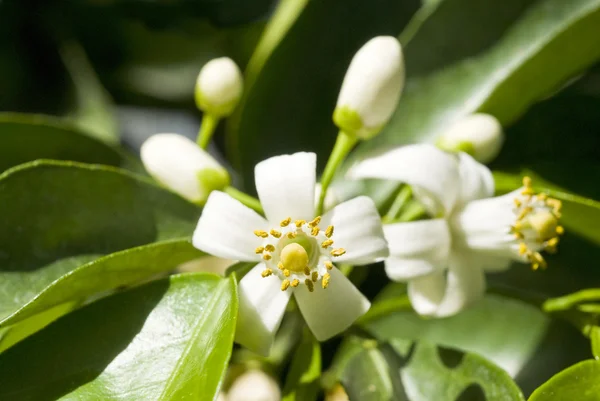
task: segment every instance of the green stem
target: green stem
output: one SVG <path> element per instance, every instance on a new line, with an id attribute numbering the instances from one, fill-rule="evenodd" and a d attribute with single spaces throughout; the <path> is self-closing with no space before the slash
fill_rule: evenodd
<path id="1" fill-rule="evenodd" d="M 340 131 L 337 137 L 337 139 L 321 178 L 321 191 L 317 208 L 317 215 L 321 215 L 323 212 L 324 203 L 328 188 L 332 181 L 339 166 L 344 159 L 357 142 L 357 138 Z"/>
<path id="2" fill-rule="evenodd" d="M 383 218 L 383 222 L 391 222 L 397 219 L 400 215 L 400 213 L 405 205 L 412 195 L 412 188 L 407 185 L 403 185 L 397 193 L 396 197 L 385 216 Z"/>
<path id="3" fill-rule="evenodd" d="M 250 208 L 261 214 L 265 214 L 259 200 L 233 187 L 229 186 L 222 190 L 228 194 L 235 199 L 239 201 Z"/>
<path id="4" fill-rule="evenodd" d="M 197 143 L 202 149 L 206 149 L 219 122 L 219 118 L 206 112 L 203 116 L 199 132 L 197 139 Z"/>

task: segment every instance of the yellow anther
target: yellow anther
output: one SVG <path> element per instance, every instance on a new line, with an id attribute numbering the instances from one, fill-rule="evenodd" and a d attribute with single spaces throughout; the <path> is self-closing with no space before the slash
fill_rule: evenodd
<path id="1" fill-rule="evenodd" d="M 534 192 L 533 188 L 529 187 L 525 187 L 521 192 L 521 195 L 527 196 L 531 196 L 535 193 Z"/>
<path id="2" fill-rule="evenodd" d="M 295 222 L 295 226 L 298 228 L 302 227 L 306 222 L 306 220 L 296 220 Z"/>
<path id="3" fill-rule="evenodd" d="M 286 279 L 282 281 L 281 288 L 282 291 L 286 291 L 290 286 L 291 285 L 290 280 Z"/>
<path id="4" fill-rule="evenodd" d="M 537 198 L 539 201 L 543 201 L 544 202 L 548 199 L 548 195 L 545 193 L 539 193 L 538 195 L 537 193 Z"/>
<path id="5" fill-rule="evenodd" d="M 312 277 L 311 277 L 313 282 L 316 282 L 318 279 L 318 273 L 317 271 L 313 271 L 312 273 Z"/>
<path id="6" fill-rule="evenodd" d="M 332 270 L 333 268 L 333 263 L 330 261 L 325 261 L 324 263 L 325 267 L 329 270 Z"/>
<path id="7" fill-rule="evenodd" d="M 290 272 L 288 269 L 283 269 L 283 273 L 285 277 L 289 277 L 291 273 Z"/>
<path id="8" fill-rule="evenodd" d="M 528 206 L 522 209 L 517 217 L 517 221 L 519 221 L 523 219 L 526 216 L 533 211 L 532 207 Z"/>
<path id="9" fill-rule="evenodd" d="M 271 269 L 268 268 L 264 270 L 261 274 L 263 278 L 265 278 L 271 276 L 273 273 Z"/>
<path id="10" fill-rule="evenodd" d="M 298 235 L 294 232 L 288 232 L 287 234 L 287 238 L 290 239 L 292 239 L 296 237 Z"/>
<path id="11" fill-rule="evenodd" d="M 285 227 L 289 225 L 291 221 L 291 217 L 289 217 L 285 219 L 280 222 L 280 226 L 283 227 Z"/>
<path id="12" fill-rule="evenodd" d="M 564 233 L 564 227 L 562 226 L 557 226 L 555 231 L 556 231 L 557 236 L 558 235 L 563 235 Z"/>
<path id="13" fill-rule="evenodd" d="M 334 241 L 330 239 L 323 241 L 321 245 L 323 249 L 324 248 L 325 249 L 333 244 Z"/>
<path id="14" fill-rule="evenodd" d="M 305 285 L 306 285 L 310 293 L 314 291 L 314 286 L 313 282 L 309 279 L 306 279 L 305 281 Z"/>
<path id="15" fill-rule="evenodd" d="M 276 247 L 271 244 L 267 244 L 264 248 L 266 251 L 270 252 L 274 252 Z"/>
<path id="16" fill-rule="evenodd" d="M 531 254 L 530 258 L 532 262 L 532 266 L 533 270 L 536 270 L 541 267 L 543 269 L 547 268 L 547 263 L 539 252 L 535 252 Z"/>
<path id="17" fill-rule="evenodd" d="M 334 226 L 330 225 L 331 226 L 328 226 L 325 232 L 325 236 L 330 239 L 334 232 Z"/>
<path id="18" fill-rule="evenodd" d="M 298 279 L 295 279 L 291 281 L 291 286 L 295 288 L 296 286 L 297 288 L 300 282 Z"/>
<path id="19" fill-rule="evenodd" d="M 282 233 L 276 230 L 272 229 L 271 231 L 270 229 L 270 233 L 273 237 L 277 238 L 280 238 L 282 234 Z"/>
<path id="20" fill-rule="evenodd" d="M 516 221 L 512 228 L 514 232 L 520 232 L 523 228 L 523 226 L 521 222 L 520 221 Z"/>
<path id="21" fill-rule="evenodd" d="M 518 232 L 514 232 L 514 235 L 516 239 L 522 240 L 524 239 L 524 235 L 522 233 Z"/>
<path id="22" fill-rule="evenodd" d="M 559 239 L 558 237 L 554 237 L 547 241 L 545 246 L 545 250 L 551 253 L 557 252 L 556 251 L 559 241 Z"/>
<path id="23" fill-rule="evenodd" d="M 279 268 L 277 269 L 284 270 L 284 266 L 282 262 L 278 262 L 277 267 Z"/>
<path id="24" fill-rule="evenodd" d="M 270 254 L 266 253 L 264 253 L 262 257 L 264 260 L 268 260 L 267 261 L 272 259 L 272 256 Z"/>
<path id="25" fill-rule="evenodd" d="M 519 255 L 525 255 L 528 251 L 528 249 L 525 243 L 520 243 L 519 246 Z"/>
<path id="26" fill-rule="evenodd" d="M 256 248 L 255 251 L 256 254 L 261 254 L 265 249 L 264 247 L 260 246 Z"/>
<path id="27" fill-rule="evenodd" d="M 516 198 L 513 200 L 514 202 L 515 207 L 520 208 L 522 206 L 522 202 L 518 199 Z"/>
<path id="28" fill-rule="evenodd" d="M 320 228 L 318 227 L 313 227 L 311 230 L 311 235 L 313 236 L 317 236 L 319 234 L 320 230 Z"/>
<path id="29" fill-rule="evenodd" d="M 532 183 L 532 181 L 530 177 L 526 176 L 524 176 L 522 180 L 522 183 L 524 187 L 531 187 Z"/>
<path id="30" fill-rule="evenodd" d="M 304 248 L 300 245 L 296 243 L 290 243 L 283 248 L 280 254 L 281 262 L 286 269 L 296 272 L 302 272 L 307 267 L 309 260 L 308 254 Z"/>
<path id="31" fill-rule="evenodd" d="M 330 253 L 332 256 L 337 257 L 344 255 L 346 252 L 347 251 L 343 248 L 336 248 L 338 249 L 333 249 Z"/>
<path id="32" fill-rule="evenodd" d="M 303 271 L 305 275 L 310 276 L 311 272 L 310 268 L 307 266 L 305 267 L 304 267 Z"/>
<path id="33" fill-rule="evenodd" d="M 322 281 L 322 288 L 325 289 L 328 287 L 330 281 L 330 277 L 331 277 L 329 273 L 327 273 L 323 276 Z"/>
<path id="34" fill-rule="evenodd" d="M 260 230 L 255 230 L 254 233 L 257 237 L 267 238 L 268 237 L 268 233 L 266 231 Z"/>
<path id="35" fill-rule="evenodd" d="M 310 227 L 314 227 L 318 225 L 319 224 L 321 220 L 321 216 L 317 216 L 316 218 L 312 220 L 309 224 Z"/>

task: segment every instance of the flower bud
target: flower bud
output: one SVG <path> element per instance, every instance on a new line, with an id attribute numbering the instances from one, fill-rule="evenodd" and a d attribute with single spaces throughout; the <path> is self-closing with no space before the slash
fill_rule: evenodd
<path id="1" fill-rule="evenodd" d="M 204 112 L 219 117 L 225 117 L 231 114 L 235 108 L 242 94 L 243 88 L 243 80 L 242 75 L 238 67 L 232 59 L 225 57 L 210 60 L 201 70 L 196 83 L 195 94 L 195 99 L 197 107 Z"/>
<path id="2" fill-rule="evenodd" d="M 504 136 L 501 125 L 496 118 L 488 114 L 479 113 L 470 115 L 460 120 L 452 126 L 440 136 L 437 142 L 437 146 L 448 151 L 463 151 L 469 154 L 481 163 L 489 163 L 497 156 L 500 151 L 504 140 Z"/>
<path id="3" fill-rule="evenodd" d="M 211 191 L 224 189 L 230 182 L 229 174 L 218 162 L 191 140 L 181 135 L 175 134 L 156 134 L 147 139 L 141 147 L 141 159 L 148 173 L 164 186 L 192 202 L 197 203 L 204 203 Z"/>
<path id="4" fill-rule="evenodd" d="M 367 42 L 354 56 L 346 73 L 333 116 L 334 122 L 340 129 L 348 134 L 357 136 L 362 139 L 368 139 L 376 135 L 390 119 L 396 108 L 404 85 L 404 64 L 401 46 L 396 38 L 389 36 L 378 36 Z"/>
<path id="5" fill-rule="evenodd" d="M 281 401 L 281 393 L 278 385 L 272 377 L 259 370 L 249 370 L 240 376 L 234 381 L 227 394 L 227 401 Z"/>

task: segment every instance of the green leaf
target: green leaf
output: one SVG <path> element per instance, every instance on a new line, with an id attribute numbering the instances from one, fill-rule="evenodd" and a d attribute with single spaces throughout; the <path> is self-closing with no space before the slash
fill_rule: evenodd
<path id="1" fill-rule="evenodd" d="M 557 374 L 537 389 L 531 396 L 528 401 L 597 401 L 600 393 L 600 362 L 595 360 L 585 360 Z"/>
<path id="2" fill-rule="evenodd" d="M 305 333 L 302 340 L 293 356 L 290 369 L 283 389 L 283 396 L 282 401 L 316 401 L 320 386 L 319 380 L 321 376 L 321 351 L 319 342 L 305 329 Z"/>
<path id="3" fill-rule="evenodd" d="M 539 0 L 523 10 L 509 27 L 497 30 L 499 35 L 485 50 L 465 59 L 423 75 L 416 71 L 408 75 L 407 84 L 397 111 L 392 120 L 378 137 L 359 146 L 357 156 L 362 157 L 371 152 L 406 143 L 432 141 L 448 125 L 470 113 L 481 111 L 495 115 L 503 125 L 508 125 L 525 112 L 530 105 L 546 96 L 570 78 L 581 72 L 600 57 L 600 51 L 596 39 L 600 33 L 600 0 Z M 505 2 L 494 2 L 486 5 L 486 12 L 490 15 L 499 14 Z M 438 22 L 436 41 L 445 40 L 450 31 Z M 429 43 L 420 43 L 418 47 L 430 50 Z M 413 44 L 419 42 L 419 31 L 412 39 Z M 445 3 L 456 2 L 462 0 L 446 0 Z M 501 8 L 494 12 L 493 5 Z"/>
<path id="4" fill-rule="evenodd" d="M 166 273 L 173 270 L 181 263 L 200 257 L 203 253 L 195 249 L 186 239 L 159 242 L 129 249 L 98 258 L 88 263 L 79 265 L 79 263 L 69 264 L 65 259 L 31 272 L 13 273 L 1 273 L 0 293 L 5 294 L 0 313 L 0 328 L 5 327 L 66 302 L 80 300 L 121 287 L 134 284 L 162 273 Z"/>
<path id="5" fill-rule="evenodd" d="M 227 147 L 230 158 L 242 174 L 247 188 L 251 187 L 254 164 L 270 156 L 302 150 L 316 151 L 318 155 L 324 156 L 330 152 L 337 133 L 332 117 L 337 97 L 345 72 L 354 53 L 370 38 L 377 35 L 397 35 L 419 4 L 415 1 L 377 0 L 375 7 L 371 2 L 357 0 L 337 1 L 333 0 L 311 1 L 288 0 L 281 2 L 256 51 L 248 66 L 247 77 L 248 84 L 245 96 L 227 127 Z M 323 165 L 326 161 L 324 157 L 318 159 Z"/>
<path id="6" fill-rule="evenodd" d="M 16 113 L 0 113 L 0 172 L 20 164 L 39 159 L 47 159 L 66 160 L 126 167 L 135 170 L 140 170 L 139 163 L 122 151 L 116 149 L 88 135 L 87 131 L 83 131 L 62 119 L 48 116 Z"/>
<path id="7" fill-rule="evenodd" d="M 402 297 L 392 298 L 374 303 L 370 312 L 360 321 L 360 325 L 377 338 L 383 341 L 400 338 L 404 339 L 423 340 L 440 345 L 457 348 L 480 354 L 503 368 L 512 375 L 516 375 L 529 360 L 549 326 L 550 321 L 539 309 L 520 301 L 504 297 L 488 295 L 485 299 L 461 313 L 449 318 L 441 319 L 424 319 L 408 308 L 406 303 Z M 399 308 L 394 311 L 396 304 Z M 390 289 L 396 286 L 391 284 Z M 386 309 L 387 304 L 392 306 Z"/>
<path id="8" fill-rule="evenodd" d="M 213 399 L 221 384 L 231 354 L 237 310 L 237 294 L 235 280 L 219 278 L 209 274 L 184 274 L 153 282 L 95 302 L 58 320 L 0 355 L 1 398 L 13 401 L 38 400 L 72 400 L 93 399 L 111 401 L 140 400 L 156 400 Z"/>

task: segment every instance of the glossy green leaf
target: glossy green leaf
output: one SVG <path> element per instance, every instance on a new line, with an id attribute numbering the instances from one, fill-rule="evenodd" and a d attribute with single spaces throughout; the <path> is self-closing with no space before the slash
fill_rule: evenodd
<path id="1" fill-rule="evenodd" d="M 516 375 L 533 354 L 550 324 L 549 319 L 538 309 L 523 302 L 504 297 L 489 295 L 483 300 L 460 314 L 444 319 L 424 319 L 413 312 L 404 299 L 404 304 L 400 303 L 404 298 L 398 297 L 374 303 L 371 310 L 361 321 L 360 325 L 380 340 L 388 340 L 400 338 L 426 341 L 437 344 L 466 350 L 480 354 L 503 368 L 512 375 Z M 390 308 L 381 312 L 380 308 L 389 304 Z M 394 311 L 396 305 L 400 307 Z M 389 291 L 396 286 L 392 285 Z"/>
<path id="2" fill-rule="evenodd" d="M 600 393 L 600 362 L 595 360 L 585 360 L 557 374 L 537 389 L 531 396 L 528 401 L 598 401 Z"/>
<path id="3" fill-rule="evenodd" d="M 184 274 L 153 282 L 97 301 L 58 320 L 0 355 L 0 398 L 13 401 L 37 400 L 103 400 L 107 401 L 148 400 L 156 401 L 198 399 L 212 399 L 220 387 L 231 352 L 237 311 L 237 296 L 235 280 L 219 278 L 209 274 Z"/>
<path id="4" fill-rule="evenodd" d="M 404 93 L 394 117 L 379 136 L 359 147 L 357 156 L 364 156 L 368 153 L 396 145 L 412 142 L 431 141 L 449 124 L 472 112 L 481 111 L 495 115 L 504 125 L 509 124 L 526 111 L 529 106 L 555 90 L 567 80 L 582 71 L 600 57 L 600 51 L 596 39 L 600 33 L 600 0 L 540 0 L 525 8 L 518 16 L 508 20 L 514 22 L 505 29 L 498 30 L 499 36 L 482 52 L 424 75 L 409 75 Z M 437 29 L 437 41 L 445 40 L 449 31 L 441 24 Z M 501 9 L 505 2 L 489 2 L 489 6 L 495 5 Z M 412 38 L 413 42 L 419 42 L 419 31 Z M 420 43 L 419 47 L 426 47 L 428 43 Z M 490 8 L 489 12 L 492 16 L 494 11 Z"/>
<path id="5" fill-rule="evenodd" d="M 321 366 L 321 351 L 319 343 L 306 329 L 303 339 L 298 346 L 292 359 L 291 365 L 283 390 L 283 396 L 282 401 L 312 401 L 316 400 L 320 388 Z"/>
<path id="6" fill-rule="evenodd" d="M 330 151 L 337 133 L 332 117 L 337 97 L 345 72 L 354 53 L 370 38 L 377 35 L 398 35 L 404 25 L 419 5 L 417 1 L 378 0 L 374 3 L 357 0 L 288 1 L 281 2 L 248 67 L 247 75 L 249 83 L 244 99 L 227 127 L 227 147 L 230 158 L 242 173 L 246 187 L 251 188 L 254 164 L 270 156 L 302 150 L 316 151 L 321 157 L 318 162 L 325 163 L 325 157 Z"/>
<path id="7" fill-rule="evenodd" d="M 138 163 L 122 151 L 102 142 L 65 120 L 49 116 L 13 113 L 0 113 L 0 172 L 17 165 L 39 159 L 69 160 L 74 161 L 126 167 L 136 170 L 140 169 Z"/>
<path id="8" fill-rule="evenodd" d="M 64 259 L 59 262 L 31 272 L 0 274 L 3 279 L 0 285 L 0 293 L 8 294 L 0 309 L 0 328 L 8 326 L 65 302 L 81 300 L 121 287 L 131 285 L 160 274 L 174 270 L 179 264 L 200 257 L 203 253 L 194 248 L 186 239 L 158 242 L 110 254 L 80 265 L 67 263 Z"/>

